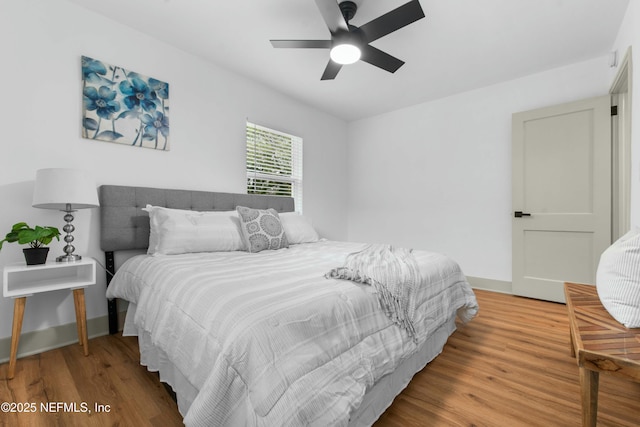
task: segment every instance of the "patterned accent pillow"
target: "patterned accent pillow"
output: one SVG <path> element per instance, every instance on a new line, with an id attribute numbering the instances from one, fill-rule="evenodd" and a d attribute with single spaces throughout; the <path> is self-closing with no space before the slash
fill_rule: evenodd
<path id="1" fill-rule="evenodd" d="M 602 253 L 596 276 L 596 285 L 598 294 L 605 309 L 619 322 L 628 328 L 640 328 L 640 227 L 628 232 Z"/>
<path id="2" fill-rule="evenodd" d="M 289 244 L 277 211 L 274 209 L 261 210 L 238 206 L 236 209 L 239 215 L 241 231 L 248 251 L 252 253 L 256 253 L 265 250 L 273 250 L 277 249 L 288 248 Z"/>

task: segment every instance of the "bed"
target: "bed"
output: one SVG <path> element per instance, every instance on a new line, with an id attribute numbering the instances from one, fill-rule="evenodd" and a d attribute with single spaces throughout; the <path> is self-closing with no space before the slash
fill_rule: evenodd
<path id="1" fill-rule="evenodd" d="M 413 251 L 411 259 L 418 276 L 411 301 L 411 331 L 389 313 L 376 286 L 337 278 L 329 273 L 339 271 L 352 254 L 365 253 L 369 245 L 332 241 L 306 235 L 292 226 L 302 220 L 294 214 L 293 199 L 281 197 L 103 185 L 100 189 L 101 217 L 101 246 L 105 253 L 108 269 L 114 270 L 114 252 L 162 247 L 153 229 L 158 229 L 155 209 L 178 216 L 189 210 L 209 217 L 231 213 L 237 208 L 268 215 L 267 208 L 276 209 L 291 243 L 284 249 L 255 251 L 244 234 L 244 250 L 183 251 L 137 255 L 124 262 L 108 285 L 110 328 L 118 324 L 114 298 L 129 300 L 123 334 L 138 336 L 141 363 L 172 387 L 186 426 L 238 425 L 273 426 L 319 425 L 365 426 L 373 424 L 411 380 L 412 376 L 439 354 L 456 327 L 456 315 L 464 322 L 472 319 L 479 309 L 472 291 L 457 263 L 444 255 L 423 251 Z M 240 214 L 240 230 L 246 218 Z"/>

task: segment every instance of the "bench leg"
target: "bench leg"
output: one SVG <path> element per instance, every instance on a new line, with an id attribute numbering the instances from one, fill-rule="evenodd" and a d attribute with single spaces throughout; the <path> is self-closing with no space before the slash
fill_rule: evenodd
<path id="1" fill-rule="evenodd" d="M 581 397 L 582 405 L 582 425 L 586 427 L 596 427 L 597 421 L 598 390 L 599 378 L 599 373 L 582 367 L 579 368 L 580 374 Z"/>
<path id="2" fill-rule="evenodd" d="M 573 337 L 573 331 L 574 330 L 570 329 L 569 338 L 570 336 L 570 353 L 571 357 L 575 358 L 576 356 L 575 349 L 575 345 Z"/>

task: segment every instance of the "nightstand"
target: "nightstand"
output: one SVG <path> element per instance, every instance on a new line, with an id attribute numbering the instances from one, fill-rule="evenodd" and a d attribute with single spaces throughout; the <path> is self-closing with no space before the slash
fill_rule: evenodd
<path id="1" fill-rule="evenodd" d="M 14 310 L 8 378 L 13 378 L 15 373 L 16 359 L 27 297 L 37 293 L 68 289 L 73 291 L 77 327 L 79 343 L 83 348 L 85 357 L 89 354 L 86 321 L 86 312 L 84 292 L 84 288 L 96 284 L 96 261 L 90 258 L 86 258 L 79 261 L 66 263 L 54 262 L 38 265 L 32 265 L 18 264 L 5 266 L 3 270 L 3 296 L 9 298 L 14 298 Z"/>

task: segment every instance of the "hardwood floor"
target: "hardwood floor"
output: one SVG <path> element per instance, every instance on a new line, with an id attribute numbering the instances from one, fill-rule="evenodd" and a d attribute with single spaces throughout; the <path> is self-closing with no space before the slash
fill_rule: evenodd
<path id="1" fill-rule="evenodd" d="M 480 308 L 478 317 L 454 333 L 440 356 L 414 377 L 413 381 L 374 426 L 378 427 L 435 426 L 580 426 L 580 402 L 577 365 L 569 352 L 568 322 L 565 305 L 476 290 Z M 17 405 L 35 403 L 37 411 L 30 413 L 0 413 L 0 426 L 178 426 L 182 424 L 176 405 L 155 375 L 140 365 L 136 338 L 106 336 L 89 340 L 90 356 L 84 357 L 80 346 L 74 345 L 19 359 L 14 380 L 7 380 L 8 364 L 0 365 L 0 401 Z M 640 384 L 601 375 L 598 421 L 600 426 L 640 426 Z M 60 405 L 76 403 L 76 413 Z M 41 402 L 50 404 L 48 413 L 41 408 Z"/>
<path id="2" fill-rule="evenodd" d="M 11 380 L 6 379 L 8 364 L 0 366 L 0 402 L 10 402 L 18 404 L 36 403 L 35 413 L 0 413 L 0 426 L 164 426 L 182 426 L 182 418 L 177 410 L 177 406 L 158 379 L 157 375 L 149 372 L 140 364 L 136 337 L 123 337 L 114 335 L 101 337 L 89 340 L 90 356 L 84 357 L 80 345 L 73 345 L 18 360 L 15 378 Z M 76 408 L 53 407 L 48 413 L 40 407 L 41 402 L 57 402 L 76 404 Z M 92 413 L 84 412 L 83 401 Z M 96 411 L 96 404 L 101 405 L 102 412 Z"/>
<path id="3" fill-rule="evenodd" d="M 420 372 L 375 425 L 379 427 L 399 426 L 580 426 L 581 416 L 578 368 L 570 353 L 568 318 L 565 305 L 482 291 L 476 291 L 480 309 L 479 315 L 467 325 L 462 326 L 450 338 L 442 354 Z M 598 426 L 640 426 L 640 384 L 600 375 Z"/>

